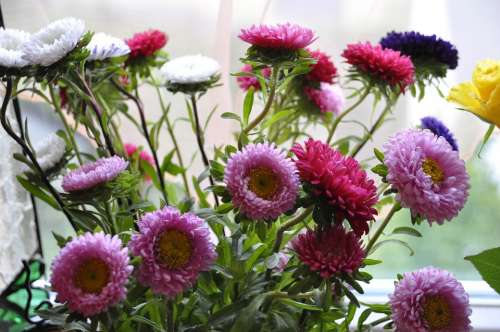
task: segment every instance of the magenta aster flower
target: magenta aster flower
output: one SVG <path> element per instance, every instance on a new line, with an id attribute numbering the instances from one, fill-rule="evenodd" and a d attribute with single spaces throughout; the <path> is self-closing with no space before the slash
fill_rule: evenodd
<path id="1" fill-rule="evenodd" d="M 391 86 L 399 86 L 402 91 L 414 82 L 414 67 L 411 59 L 407 56 L 401 55 L 399 51 L 395 51 L 390 49 L 384 49 L 379 45 L 373 45 L 368 42 L 364 43 L 360 43 L 354 44 L 349 44 L 342 54 L 346 61 L 360 72 L 369 76 L 376 81 L 381 81 Z"/>
<path id="2" fill-rule="evenodd" d="M 242 40 L 257 47 L 275 49 L 298 50 L 306 47 L 314 41 L 315 37 L 313 31 L 295 24 L 285 23 L 286 24 L 268 25 L 263 24 L 259 25 L 252 25 L 250 28 L 242 29 L 238 37 Z"/>
<path id="3" fill-rule="evenodd" d="M 124 300 L 126 296 L 126 283 L 134 267 L 129 265 L 128 248 L 122 248 L 122 243 L 118 236 L 112 236 L 102 233 L 86 233 L 67 243 L 52 263 L 52 273 L 50 281 L 53 289 L 57 294 L 56 300 L 61 303 L 66 303 L 70 310 L 81 314 L 87 317 L 95 315 Z"/>
<path id="4" fill-rule="evenodd" d="M 282 151 L 278 150 L 274 144 L 264 143 L 247 145 L 243 150 L 232 155 L 225 169 L 224 181 L 231 196 L 233 205 L 238 208 L 247 217 L 254 220 L 273 220 L 294 206 L 298 193 L 299 181 L 295 165 Z"/>
<path id="5" fill-rule="evenodd" d="M 63 189 L 68 192 L 79 191 L 86 189 L 92 188 L 98 185 L 112 180 L 118 176 L 123 171 L 127 168 L 128 162 L 117 156 L 113 156 L 108 158 L 102 158 L 92 163 L 86 164 L 64 176 L 62 184 Z"/>
<path id="6" fill-rule="evenodd" d="M 322 113 L 331 112 L 338 115 L 343 109 L 345 105 L 345 98 L 343 94 L 342 89 L 337 85 L 332 85 L 325 83 L 321 83 L 320 87 L 321 88 L 317 89 L 307 86 L 304 88 L 304 92 L 310 101 L 317 106 Z"/>
<path id="7" fill-rule="evenodd" d="M 255 90 L 260 90 L 261 88 L 259 81 L 256 77 L 252 76 L 238 76 L 237 79 L 238 84 L 242 90 L 247 91 L 250 87 L 254 87 Z M 269 78 L 271 74 L 271 68 L 267 67 L 266 67 L 261 70 L 262 77 L 263 75 L 265 78 Z M 253 71 L 253 67 L 249 64 L 245 64 L 241 69 L 242 72 L 249 72 L 249 73 Z"/>
<path id="8" fill-rule="evenodd" d="M 388 168 L 387 181 L 398 190 L 398 199 L 402 206 L 409 208 L 413 215 L 418 215 L 427 219 L 429 223 L 436 222 L 441 224 L 446 220 L 450 220 L 457 215 L 464 205 L 468 196 L 469 179 L 464 162 L 459 157 L 458 153 L 454 151 L 445 138 L 434 135 L 430 130 L 408 129 L 397 133 L 390 138 L 388 142 L 384 145 L 385 163 Z"/>
<path id="9" fill-rule="evenodd" d="M 166 45 L 168 38 L 166 34 L 158 30 L 150 30 L 134 34 L 132 38 L 125 40 L 126 44 L 130 47 L 130 53 L 129 58 L 132 59 L 143 57 L 151 56 Z"/>
<path id="10" fill-rule="evenodd" d="M 215 246 L 210 240 L 210 232 L 205 222 L 194 214 L 188 213 L 182 214 L 175 208 L 167 206 L 160 210 L 145 214 L 138 224 L 140 233 L 132 236 L 129 246 L 133 254 L 142 258 L 138 273 L 138 282 L 150 287 L 155 293 L 164 295 L 171 298 L 192 286 L 201 271 L 207 271 L 216 258 Z"/>
<path id="11" fill-rule="evenodd" d="M 333 149 L 327 144 L 320 141 L 309 139 L 304 146 L 297 144 L 291 149 L 297 158 L 295 162 L 300 174 L 301 180 L 312 185 L 314 196 L 328 203 L 333 210 L 335 221 L 340 224 L 345 218 L 358 236 L 369 232 L 368 222 L 373 220 L 377 212 L 374 206 L 377 202 L 376 187 L 373 180 L 369 179 L 366 173 L 355 159 L 343 156 L 339 151 Z"/>
<path id="12" fill-rule="evenodd" d="M 403 279 L 396 284 L 394 293 L 389 296 L 392 310 L 392 318 L 398 331 L 411 332 L 428 332 L 432 331 L 447 332 L 465 332 L 472 331 L 469 318 L 471 312 L 468 296 L 463 287 L 449 272 L 432 267 L 426 267 L 414 272 L 405 273 Z"/>
<path id="13" fill-rule="evenodd" d="M 320 231 L 319 229 L 315 230 L 308 230 L 306 233 L 300 234 L 292 241 L 291 249 L 296 252 L 298 258 L 312 270 L 318 272 L 321 277 L 327 279 L 336 274 L 345 273 L 351 273 L 357 270 L 360 266 L 365 256 L 364 250 L 361 247 L 360 240 L 353 231 L 346 231 L 342 226 L 333 226 Z"/>
<path id="14" fill-rule="evenodd" d="M 312 67 L 311 71 L 307 75 L 306 77 L 308 80 L 333 84 L 334 80 L 337 76 L 337 69 L 327 54 L 319 50 L 313 51 L 309 50 L 310 56 L 317 61 Z"/>

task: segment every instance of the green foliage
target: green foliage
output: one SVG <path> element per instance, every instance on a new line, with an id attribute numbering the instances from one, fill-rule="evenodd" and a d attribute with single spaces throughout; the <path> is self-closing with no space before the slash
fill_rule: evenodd
<path id="1" fill-rule="evenodd" d="M 496 292 L 500 294 L 500 247 L 495 248 L 487 250 L 473 256 L 468 256 L 464 259 L 471 262 L 478 271 L 482 277 Z"/>

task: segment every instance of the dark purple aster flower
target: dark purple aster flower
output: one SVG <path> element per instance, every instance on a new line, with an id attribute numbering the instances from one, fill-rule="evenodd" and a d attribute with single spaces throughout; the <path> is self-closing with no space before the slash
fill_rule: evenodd
<path id="1" fill-rule="evenodd" d="M 446 126 L 446 125 L 436 118 L 431 116 L 421 118 L 421 125 L 423 129 L 427 129 L 436 135 L 445 138 L 448 143 L 450 144 L 453 150 L 458 151 L 458 145 L 454 137 L 452 132 Z"/>
<path id="2" fill-rule="evenodd" d="M 383 48 L 387 48 L 402 52 L 401 54 L 409 56 L 417 67 L 419 64 L 426 65 L 436 64 L 445 66 L 449 69 L 455 69 L 458 64 L 458 52 L 455 46 L 449 42 L 442 39 L 434 35 L 424 35 L 418 32 L 413 31 L 403 32 L 396 32 L 394 31 L 389 33 L 381 39 L 380 44 Z"/>

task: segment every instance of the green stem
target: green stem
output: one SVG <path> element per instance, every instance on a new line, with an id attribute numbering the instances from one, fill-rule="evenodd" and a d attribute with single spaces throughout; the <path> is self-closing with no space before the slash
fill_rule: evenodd
<path id="1" fill-rule="evenodd" d="M 271 109 L 273 103 L 277 88 L 277 84 L 279 72 L 279 66 L 274 66 L 272 72 L 272 76 L 270 81 L 269 90 L 269 95 L 263 110 L 247 127 L 243 129 L 242 134 L 247 134 L 259 124 L 266 116 Z M 241 144 L 241 138 L 240 141 Z"/>
<path id="2" fill-rule="evenodd" d="M 83 161 L 77 144 L 74 135 L 75 134 L 72 129 L 71 129 L 61 108 L 55 97 L 55 94 L 53 85 L 49 83 L 48 86 L 49 92 L 53 105 L 63 124 L 66 132 L 75 152 L 78 161 L 81 166 L 83 162 Z"/>
<path id="3" fill-rule="evenodd" d="M 204 139 L 202 130 L 200 124 L 197 106 L 196 100 L 196 96 L 194 94 L 190 94 L 190 99 L 195 122 L 195 133 L 197 141 L 198 146 L 201 154 L 203 163 L 208 170 L 210 166 L 209 161 L 204 148 Z M 217 195 L 213 193 L 216 207 L 219 205 L 219 201 Z M 215 183 L 213 177 L 209 174 L 209 181 L 212 187 Z"/>
<path id="4" fill-rule="evenodd" d="M 387 215 L 384 220 L 370 240 L 365 250 L 367 256 L 368 256 L 371 250 L 376 243 L 378 239 L 381 235 L 389 223 L 394 214 L 399 210 L 400 210 L 400 206 L 399 203 L 395 203 Z"/>
<path id="5" fill-rule="evenodd" d="M 168 115 L 168 111 L 163 101 L 160 90 L 157 85 L 155 87 L 159 98 L 161 109 L 165 115 L 165 119 L 167 126 L 167 130 L 171 138 L 178 161 L 179 165 L 183 170 L 181 174 L 185 191 L 187 196 L 191 198 L 191 194 L 189 184 L 187 177 L 187 171 L 184 165 L 183 159 L 175 134 L 174 129 Z"/>
<path id="6" fill-rule="evenodd" d="M 369 93 L 371 89 L 371 86 L 367 86 L 364 91 L 356 102 L 350 107 L 338 116 L 334 121 L 331 128 L 330 128 L 327 140 L 327 144 L 330 144 L 336 130 L 342 119 L 346 116 L 351 112 L 365 100 Z"/>
<path id="7" fill-rule="evenodd" d="M 393 104 L 392 102 L 388 101 L 386 106 L 382 112 L 379 116 L 374 124 L 370 129 L 368 133 L 365 134 L 361 142 L 358 143 L 358 144 L 351 153 L 351 156 L 354 158 L 361 150 L 366 144 L 373 136 L 374 134 L 380 127 L 384 121 L 387 115 L 391 111 Z"/>
<path id="8" fill-rule="evenodd" d="M 175 331 L 174 312 L 174 306 L 172 300 L 167 300 L 166 320 L 167 328 L 167 332 L 173 332 Z"/>
<path id="9" fill-rule="evenodd" d="M 306 209 L 301 213 L 284 224 L 278 229 L 275 242 L 273 248 L 273 252 L 278 252 L 280 249 L 284 234 L 284 232 L 303 221 L 304 220 L 312 213 L 313 207 L 310 207 Z"/>

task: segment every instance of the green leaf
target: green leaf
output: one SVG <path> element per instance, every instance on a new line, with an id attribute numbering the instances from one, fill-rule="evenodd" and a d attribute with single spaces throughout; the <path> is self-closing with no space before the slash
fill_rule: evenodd
<path id="1" fill-rule="evenodd" d="M 265 122 L 262 128 L 266 128 L 289 115 L 290 115 L 290 111 L 280 111 L 272 116 L 272 117 Z"/>
<path id="2" fill-rule="evenodd" d="M 392 234 L 404 234 L 417 237 L 422 237 L 422 234 L 417 230 L 411 227 L 398 227 L 392 231 Z"/>
<path id="3" fill-rule="evenodd" d="M 384 159 L 385 157 L 383 153 L 384 152 L 382 152 L 376 148 L 374 148 L 374 153 L 377 159 L 382 163 L 384 163 Z"/>
<path id="4" fill-rule="evenodd" d="M 222 114 L 221 117 L 225 119 L 232 119 L 237 121 L 241 123 L 241 119 L 240 116 L 234 113 L 230 112 L 226 112 Z"/>
<path id="5" fill-rule="evenodd" d="M 384 245 L 389 243 L 393 243 L 401 245 L 407 248 L 410 252 L 410 256 L 413 256 L 415 252 L 414 251 L 406 242 L 400 240 L 394 239 L 387 239 L 389 240 L 384 240 L 377 243 L 373 246 L 370 252 L 370 254 L 374 252 L 379 248 Z"/>
<path id="6" fill-rule="evenodd" d="M 349 151 L 349 147 L 350 143 L 349 140 L 346 140 L 339 144 L 338 148 L 339 152 L 343 154 L 343 155 L 347 155 L 347 154 Z"/>
<path id="7" fill-rule="evenodd" d="M 218 206 L 215 211 L 218 213 L 224 214 L 227 213 L 233 209 L 233 207 L 232 203 L 225 203 Z"/>
<path id="8" fill-rule="evenodd" d="M 245 97 L 243 105 L 243 122 L 246 126 L 247 125 L 249 120 L 250 114 L 252 110 L 254 98 L 254 93 L 255 89 L 252 85 L 248 90 Z"/>
<path id="9" fill-rule="evenodd" d="M 372 312 L 371 309 L 365 309 L 361 314 L 358 319 L 357 327 L 359 332 L 362 332 L 363 330 L 363 324 L 368 318 Z"/>
<path id="10" fill-rule="evenodd" d="M 287 298 L 280 298 L 279 301 L 280 302 L 286 305 L 287 305 L 300 309 L 302 309 L 310 311 L 320 311 L 324 310 L 320 307 L 313 305 L 300 302 Z"/>
<path id="11" fill-rule="evenodd" d="M 17 179 L 22 186 L 26 190 L 32 194 L 36 197 L 42 200 L 48 204 L 53 208 L 57 210 L 61 210 L 55 199 L 48 195 L 48 194 L 38 187 L 32 184 L 31 182 L 24 178 L 18 175 Z"/>
<path id="12" fill-rule="evenodd" d="M 498 293 L 500 294 L 500 247 L 495 248 L 484 251 L 477 255 L 464 257 L 465 259 L 471 262 L 478 271 L 483 279 Z"/>
<path id="13" fill-rule="evenodd" d="M 367 266 L 372 265 L 376 265 L 382 263 L 382 261 L 381 260 L 377 260 L 373 259 L 365 258 L 362 263 L 363 263 L 363 265 Z"/>
<path id="14" fill-rule="evenodd" d="M 388 172 L 388 167 L 383 164 L 379 164 L 375 166 L 370 170 L 374 173 L 379 175 L 383 177 L 387 176 Z"/>
<path id="15" fill-rule="evenodd" d="M 269 293 L 265 293 L 259 295 L 253 299 L 251 303 L 241 311 L 231 329 L 230 332 L 251 332 L 261 330 L 257 328 L 257 320 L 259 313 L 259 309 L 265 300 L 269 295 Z"/>

